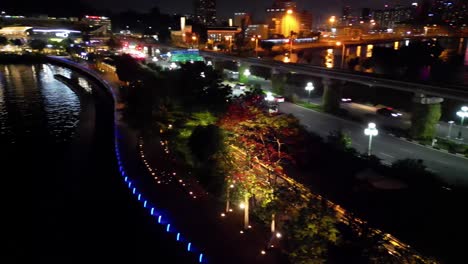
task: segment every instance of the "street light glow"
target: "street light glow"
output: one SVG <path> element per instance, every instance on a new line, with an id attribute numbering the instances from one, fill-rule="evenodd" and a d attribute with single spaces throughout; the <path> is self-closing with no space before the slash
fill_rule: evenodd
<path id="1" fill-rule="evenodd" d="M 278 232 L 277 231 L 276 236 L 277 238 L 281 238 L 282 236 L 282 234 Z"/>
<path id="2" fill-rule="evenodd" d="M 245 207 L 245 204 L 244 203 L 240 203 L 239 207 L 242 209 L 246 208 Z"/>
<path id="3" fill-rule="evenodd" d="M 287 12 L 287 14 L 292 14 L 293 12 L 293 10 L 292 9 L 288 9 Z"/>
<path id="4" fill-rule="evenodd" d="M 314 87 L 312 82 L 308 82 L 305 88 L 305 89 L 308 93 L 309 101 L 310 104 L 310 93 L 313 89 L 314 91 Z"/>
<path id="5" fill-rule="evenodd" d="M 364 130 L 364 134 L 368 136 L 369 136 L 368 154 L 369 156 L 371 155 L 371 151 L 372 137 L 378 135 L 378 129 L 376 129 L 376 124 L 374 123 L 369 123 L 367 128 Z"/>
<path id="6" fill-rule="evenodd" d="M 455 114 L 461 118 L 460 125 L 460 130 L 459 130 L 457 139 L 462 140 L 462 131 L 464 123 L 464 118 L 467 117 L 468 117 L 468 106 L 462 106 L 460 111 L 459 111 Z"/>
<path id="7" fill-rule="evenodd" d="M 274 100 L 274 98 L 271 92 L 267 92 L 266 94 L 267 94 L 265 98 L 265 100 L 270 102 Z"/>
<path id="8" fill-rule="evenodd" d="M 251 73 L 249 69 L 245 69 L 244 74 L 247 78 L 248 77 L 252 74 Z"/>

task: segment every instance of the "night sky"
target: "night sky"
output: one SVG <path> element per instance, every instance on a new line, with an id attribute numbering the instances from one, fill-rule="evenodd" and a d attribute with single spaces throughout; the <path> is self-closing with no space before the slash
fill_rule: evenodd
<path id="1" fill-rule="evenodd" d="M 312 12 L 314 19 L 314 23 L 320 23 L 321 18 L 325 19 L 332 15 L 340 15 L 343 6 L 347 5 L 351 6 L 355 15 L 360 14 L 360 9 L 364 7 L 368 7 L 376 9 L 383 8 L 384 4 L 394 4 L 399 3 L 404 5 L 408 5 L 417 0 L 296 0 L 299 9 L 304 9 Z M 159 7 L 163 13 L 193 13 L 193 0 L 81 0 L 89 6 L 102 10 L 107 10 L 113 12 L 118 12 L 130 9 L 137 11 L 147 12 L 151 8 L 155 6 Z M 42 14 L 51 14 L 57 16 L 66 15 L 71 12 L 78 12 L 78 10 L 87 10 L 87 8 L 80 4 L 80 0 L 5 0 L 0 0 L 0 9 L 4 9 L 18 15 L 30 12 Z M 233 13 L 237 11 L 246 11 L 254 14 L 254 22 L 258 23 L 262 23 L 264 18 L 266 8 L 272 5 L 274 0 L 217 0 L 218 17 L 225 19 L 233 16 Z"/>
<path id="2" fill-rule="evenodd" d="M 137 10 L 145 11 L 154 6 L 159 6 L 162 12 L 193 13 L 193 0 L 85 0 L 91 5 L 100 8 L 108 8 L 112 10 L 119 11 L 130 8 Z M 316 18 L 320 15 L 327 17 L 332 14 L 339 15 L 343 6 L 348 5 L 355 9 L 359 9 L 363 7 L 380 8 L 385 4 L 397 3 L 408 4 L 415 1 L 407 0 L 324 0 L 295 0 L 298 4 L 299 9 L 303 9 L 312 11 Z M 224 18 L 233 17 L 232 13 L 236 11 L 251 11 L 254 15 L 254 19 L 261 19 L 264 14 L 264 10 L 273 3 L 273 0 L 217 0 L 218 10 L 218 16 Z"/>

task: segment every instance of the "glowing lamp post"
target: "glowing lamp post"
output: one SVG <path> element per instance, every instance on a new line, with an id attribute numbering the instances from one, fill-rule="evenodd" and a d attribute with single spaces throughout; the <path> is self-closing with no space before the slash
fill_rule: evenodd
<path id="1" fill-rule="evenodd" d="M 257 35 L 251 38 L 252 43 L 253 42 L 255 42 L 255 57 L 258 57 L 258 41 L 260 37 L 261 39 L 261 35 Z"/>
<path id="2" fill-rule="evenodd" d="M 461 118 L 460 127 L 460 129 L 458 134 L 458 138 L 456 139 L 462 140 L 462 132 L 464 120 L 465 117 L 468 117 L 468 106 L 462 106 L 460 111 L 459 111 L 455 114 Z"/>
<path id="3" fill-rule="evenodd" d="M 245 77 L 249 78 L 248 77 L 252 74 L 251 73 L 249 69 L 245 69 L 244 73 L 243 73 Z"/>
<path id="4" fill-rule="evenodd" d="M 308 94 L 309 104 L 310 102 L 310 93 L 313 89 L 314 91 L 314 87 L 312 82 L 308 82 L 305 88 L 305 89 L 308 93 Z"/>
<path id="5" fill-rule="evenodd" d="M 368 136 L 369 136 L 368 154 L 369 156 L 371 155 L 371 151 L 372 137 L 378 135 L 378 129 L 376 129 L 376 124 L 374 123 L 369 123 L 367 128 L 364 130 L 364 134 Z"/>
<path id="6" fill-rule="evenodd" d="M 452 127 L 454 123 L 454 121 L 448 121 L 449 125 L 448 131 L 447 138 L 450 138 L 451 137 L 451 133 Z"/>
<path id="7" fill-rule="evenodd" d="M 345 44 L 342 42 L 338 41 L 334 44 L 336 44 L 336 46 L 342 46 L 341 57 L 341 68 L 345 67 L 344 66 L 345 56 L 346 51 Z"/>
<path id="8" fill-rule="evenodd" d="M 275 99 L 274 98 L 271 92 L 267 92 L 266 95 L 265 99 L 267 102 L 271 102 Z"/>

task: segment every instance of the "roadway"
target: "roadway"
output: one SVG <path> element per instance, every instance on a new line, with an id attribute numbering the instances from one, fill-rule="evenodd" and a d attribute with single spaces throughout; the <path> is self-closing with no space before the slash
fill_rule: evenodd
<path id="1" fill-rule="evenodd" d="M 398 118 L 394 118 L 382 116 L 376 114 L 377 109 L 385 106 L 381 105 L 375 106 L 352 102 L 350 103 L 342 103 L 340 108 L 347 110 L 349 115 L 365 121 L 367 120 L 371 120 L 381 127 L 396 128 L 403 130 L 409 129 L 411 125 L 411 113 L 401 111 L 394 109 L 403 115 Z M 460 120 L 455 120 L 456 123 L 452 124 L 452 128 L 447 122 L 441 121 L 437 124 L 436 136 L 446 139 L 450 131 L 450 138 L 453 142 L 458 143 L 462 142 L 468 145 L 468 128 L 465 124 L 462 128 L 459 124 Z M 251 75 L 249 78 L 249 84 L 259 84 L 263 90 L 271 90 L 271 81 Z M 309 101 L 314 104 L 322 104 L 322 98 L 316 95 L 309 98 L 300 98 L 304 101 Z M 461 141 L 456 139 L 460 130 L 462 131 L 462 135 L 463 137 Z M 289 89 L 294 90 L 294 86 L 290 84 L 287 84 L 285 89 Z M 224 70 L 230 76 L 234 76 L 230 70 Z"/>
<path id="2" fill-rule="evenodd" d="M 405 141 L 382 132 L 378 136 L 373 138 L 372 153 L 383 160 L 386 163 L 390 163 L 399 159 L 414 158 L 422 159 L 429 170 L 436 173 L 449 183 L 468 185 L 468 159 L 460 157 L 413 143 Z M 304 126 L 310 131 L 318 134 L 324 137 L 328 135 L 330 131 L 338 130 L 340 129 L 351 137 L 352 141 L 352 147 L 361 152 L 366 153 L 368 145 L 368 137 L 364 135 L 364 125 L 340 118 L 332 115 L 311 110 L 291 103 L 286 102 L 279 105 L 279 112 L 292 114 L 297 117 Z"/>
<path id="3" fill-rule="evenodd" d="M 377 138 L 373 138 L 373 145 L 372 143 L 373 154 L 382 159 L 383 163 L 390 164 L 399 159 L 410 158 L 423 160 L 429 170 L 440 175 L 447 183 L 456 184 L 468 185 L 468 159 L 410 142 L 401 139 L 390 135 L 381 129 Z M 332 115 L 311 110 L 291 103 L 280 103 L 279 112 L 294 114 L 308 130 L 325 137 L 332 131 L 340 129 L 351 137 L 352 141 L 352 147 L 363 153 L 367 152 L 368 142 L 368 137 L 364 135 L 363 131 L 367 124 L 361 123 L 340 118 Z M 399 119 L 384 117 L 375 115 L 376 107 L 353 103 L 346 103 L 341 105 L 351 113 L 367 120 L 371 120 L 377 123 L 378 127 L 386 126 L 407 129 L 410 125 L 410 114 L 406 113 Z M 259 83 L 263 90 L 271 90 L 271 82 L 254 76 L 249 78 L 249 83 Z M 439 122 L 437 132 L 439 136 L 443 137 L 447 136 L 448 130 L 448 124 L 444 122 Z M 460 126 L 454 125 L 451 130 L 451 137 L 455 137 L 459 130 Z M 321 98 L 313 98 L 312 103 L 321 103 Z M 467 135 L 467 129 L 463 127 L 463 135 Z M 468 143 L 468 137 L 465 136 L 464 141 Z"/>

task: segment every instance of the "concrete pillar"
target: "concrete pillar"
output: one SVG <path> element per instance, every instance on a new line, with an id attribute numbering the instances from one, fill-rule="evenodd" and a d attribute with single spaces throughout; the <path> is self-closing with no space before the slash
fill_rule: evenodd
<path id="1" fill-rule="evenodd" d="M 285 73 L 275 69 L 276 70 L 272 70 L 271 81 L 272 91 L 277 94 L 284 95 L 286 96 L 286 92 L 287 76 Z"/>
<path id="2" fill-rule="evenodd" d="M 224 69 L 224 65 L 223 61 L 214 59 L 215 58 L 210 58 L 211 62 L 212 60 L 212 64 L 214 68 L 214 69 L 221 73 L 223 73 Z"/>
<path id="3" fill-rule="evenodd" d="M 429 140 L 433 139 L 436 134 L 436 125 L 440 119 L 441 113 L 441 103 L 443 102 L 443 98 L 435 97 L 427 97 L 421 93 L 416 93 L 413 98 L 413 108 L 412 112 L 410 134 L 412 138 L 419 139 L 424 139 Z"/>
<path id="4" fill-rule="evenodd" d="M 336 113 L 339 111 L 340 107 L 341 93 L 342 87 L 342 82 L 340 81 L 333 80 L 329 78 L 324 78 L 322 79 L 323 89 L 322 103 L 323 109 L 324 111 L 330 113 Z"/>

